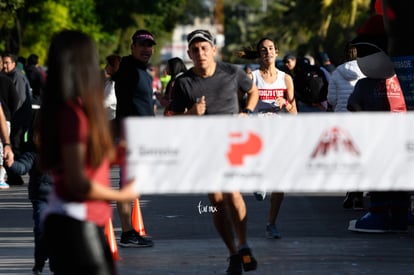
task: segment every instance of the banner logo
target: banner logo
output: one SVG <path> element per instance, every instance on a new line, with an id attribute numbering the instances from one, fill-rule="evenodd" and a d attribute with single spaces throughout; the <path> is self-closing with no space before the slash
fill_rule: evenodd
<path id="1" fill-rule="evenodd" d="M 361 154 L 359 149 L 355 145 L 348 132 L 338 127 L 333 127 L 323 132 L 310 156 L 307 166 L 309 172 L 320 172 L 329 174 L 338 173 L 345 173 L 350 175 L 354 175 L 361 172 L 361 160 L 360 158 Z"/>
<path id="2" fill-rule="evenodd" d="M 262 140 L 257 134 L 250 132 L 247 133 L 247 136 L 240 132 L 234 132 L 230 134 L 230 139 L 231 141 L 229 150 L 227 156 L 229 163 L 233 166 L 239 166 L 244 164 L 244 158 L 248 156 L 252 156 L 256 155 L 261 151 L 262 145 Z"/>
<path id="3" fill-rule="evenodd" d="M 360 152 L 359 151 L 354 144 L 349 134 L 344 130 L 337 127 L 334 127 L 325 131 L 322 135 L 315 149 L 311 154 L 311 158 L 314 159 L 318 157 L 324 157 L 328 155 L 333 152 L 340 153 L 348 153 L 354 156 L 359 156 Z"/>

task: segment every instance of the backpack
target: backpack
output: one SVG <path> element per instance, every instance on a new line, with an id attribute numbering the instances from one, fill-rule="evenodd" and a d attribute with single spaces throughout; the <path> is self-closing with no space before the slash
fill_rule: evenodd
<path id="1" fill-rule="evenodd" d="M 304 61 L 298 60 L 295 69 L 294 83 L 295 93 L 295 97 L 300 101 L 307 103 L 319 103 L 325 101 L 327 96 L 328 90 L 328 82 L 324 73 L 321 68 L 315 65 L 311 65 Z"/>

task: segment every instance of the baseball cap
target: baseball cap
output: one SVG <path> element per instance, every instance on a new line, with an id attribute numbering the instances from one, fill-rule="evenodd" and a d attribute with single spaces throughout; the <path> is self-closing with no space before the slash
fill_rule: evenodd
<path id="1" fill-rule="evenodd" d="M 199 30 L 195 30 L 189 34 L 188 33 L 187 39 L 189 47 L 193 41 L 197 39 L 199 40 L 203 40 L 208 42 L 212 45 L 216 44 L 215 43 L 215 40 L 210 32 L 207 30 L 197 29 Z"/>
<path id="2" fill-rule="evenodd" d="M 139 43 L 145 41 L 149 41 L 153 43 L 154 46 L 156 43 L 152 34 L 152 33 L 146 30 L 138 30 L 133 34 L 132 38 L 132 42 L 135 43 Z"/>

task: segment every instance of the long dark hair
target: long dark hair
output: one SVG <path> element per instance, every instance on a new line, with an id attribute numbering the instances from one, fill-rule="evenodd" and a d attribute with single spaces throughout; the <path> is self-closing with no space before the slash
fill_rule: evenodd
<path id="1" fill-rule="evenodd" d="M 171 77 L 171 79 L 175 79 L 176 77 L 179 73 L 183 73 L 187 71 L 186 65 L 184 64 L 183 60 L 177 57 L 175 57 L 168 60 L 167 63 Z"/>
<path id="2" fill-rule="evenodd" d="M 103 104 L 103 85 L 99 63 L 99 59 L 95 45 L 89 36 L 79 31 L 65 30 L 54 36 L 49 48 L 47 61 L 48 71 L 48 78 L 40 112 L 39 128 L 40 142 L 40 154 L 41 164 L 44 169 L 58 169 L 61 162 L 61 152 L 58 129 L 66 122 L 59 120 L 59 112 L 67 102 L 71 101 L 80 105 L 88 120 L 87 153 L 87 161 L 93 167 L 97 167 L 101 162 L 103 158 L 112 154 L 112 140 L 109 129 L 109 125 Z"/>
<path id="3" fill-rule="evenodd" d="M 185 64 L 182 59 L 178 58 L 179 57 L 175 57 L 170 59 L 167 61 L 167 64 L 171 78 L 169 82 L 167 83 L 166 90 L 167 97 L 171 96 L 172 89 L 172 85 L 174 84 L 176 77 L 183 73 L 187 71 L 186 65 Z"/>
<path id="4" fill-rule="evenodd" d="M 278 48 L 275 41 L 272 38 L 268 37 L 262 37 L 257 43 L 255 48 L 249 47 L 245 47 L 241 50 L 236 53 L 240 58 L 249 59 L 256 59 L 260 57 L 260 48 L 265 40 L 269 40 L 269 41 L 273 42 L 276 51 L 278 51 Z"/>

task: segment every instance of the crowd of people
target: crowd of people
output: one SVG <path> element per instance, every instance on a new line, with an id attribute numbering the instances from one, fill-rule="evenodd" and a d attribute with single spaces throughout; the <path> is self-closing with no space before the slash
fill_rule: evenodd
<path id="1" fill-rule="evenodd" d="M 8 189 L 10 185 L 23 183 L 22 175 L 29 174 L 29 196 L 33 209 L 35 246 L 33 274 L 41 274 L 47 260 L 53 274 L 116 274 L 116 267 L 102 228 L 113 214 L 109 202 L 116 201 L 122 229 L 119 245 L 123 247 L 153 247 L 153 240 L 137 232 L 131 224 L 132 202 L 140 195 L 135 180 L 126 181 L 122 165 L 120 169 L 119 191 L 111 187 L 109 179 L 110 168 L 123 158 L 118 149 L 125 145 L 121 131 L 121 121 L 127 117 L 154 117 L 161 106 L 165 117 L 189 115 L 198 117 L 207 115 L 272 116 L 297 115 L 303 113 L 377 111 L 406 112 L 404 99 L 387 53 L 385 31 L 372 33 L 372 21 L 358 29 L 358 36 L 344 46 L 344 54 L 341 62 L 335 66 L 326 53 L 319 53 L 319 65 L 310 55 L 299 56 L 291 51 L 283 57 L 283 68 L 275 65 L 279 51 L 276 41 L 270 37 L 261 38 L 254 49 L 243 48 L 238 53 L 241 58 L 259 61 L 257 70 L 247 65 L 244 69 L 232 64 L 216 60 L 217 50 L 215 38 L 208 30 L 196 29 L 187 35 L 188 54 L 192 62 L 190 69 L 179 57 L 169 58 L 164 72 L 170 76 L 164 84 L 159 70 L 150 63 L 157 40 L 150 31 L 142 29 L 136 31 L 131 38 L 131 53 L 125 57 L 117 54 L 107 55 L 104 70 L 99 62 L 95 44 L 89 36 L 79 31 L 63 31 L 55 35 L 48 50 L 47 73 L 40 67 L 38 55 L 31 54 L 21 70 L 16 54 L 4 53 L 1 58 L 0 93 L 0 189 Z M 247 211 L 242 192 L 208 193 L 211 204 L 218 210 L 212 214 L 214 225 L 229 252 L 228 275 L 236 275 L 258 269 L 258 263 L 248 242 L 247 231 Z M 408 192 L 369 192 L 370 203 L 367 214 L 359 219 L 350 221 L 348 230 L 366 232 L 406 231 L 408 224 L 407 214 L 410 209 Z M 266 237 L 276 239 L 283 237 L 276 227 L 278 214 L 281 209 L 284 193 L 270 191 L 269 218 L 265 227 Z M 343 202 L 343 208 L 364 209 L 363 193 L 357 190 L 349 190 Z M 266 200 L 266 189 L 254 193 L 258 201 Z M 378 71 L 369 65 L 376 61 Z M 391 91 L 394 96 L 391 101 L 388 96 Z M 68 262 L 67 254 L 73 255 Z M 394 98 L 398 91 L 401 97 Z"/>

